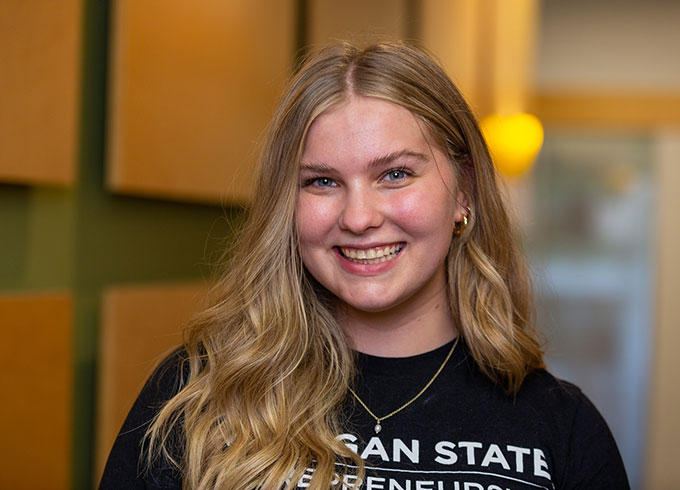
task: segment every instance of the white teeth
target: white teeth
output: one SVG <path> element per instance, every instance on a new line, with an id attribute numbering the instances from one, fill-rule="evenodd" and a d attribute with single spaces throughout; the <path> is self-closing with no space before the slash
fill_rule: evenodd
<path id="1" fill-rule="evenodd" d="M 361 264 L 375 264 L 384 262 L 392 259 L 396 257 L 403 247 L 403 244 L 396 244 L 398 245 L 387 246 L 383 248 L 375 249 L 359 249 L 341 248 L 342 254 L 351 261 Z"/>

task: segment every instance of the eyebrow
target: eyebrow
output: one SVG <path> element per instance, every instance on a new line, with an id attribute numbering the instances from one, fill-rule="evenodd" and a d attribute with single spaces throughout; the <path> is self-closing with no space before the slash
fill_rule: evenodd
<path id="1" fill-rule="evenodd" d="M 373 159 L 367 164 L 367 168 L 371 169 L 377 167 L 381 167 L 391 163 L 396 160 L 406 157 L 415 159 L 424 162 L 428 160 L 426 156 L 419 152 L 415 152 L 410 150 L 400 150 L 402 151 L 395 152 L 382 156 L 377 157 Z"/>
<path id="2" fill-rule="evenodd" d="M 396 160 L 406 157 L 415 159 L 421 162 L 425 162 L 428 160 L 427 156 L 419 152 L 415 152 L 410 150 L 402 150 L 399 151 L 376 157 L 372 159 L 367 163 L 366 168 L 371 169 L 378 167 L 383 167 L 390 164 Z M 300 171 L 325 173 L 334 171 L 335 170 L 332 166 L 322 163 L 301 162 Z"/>

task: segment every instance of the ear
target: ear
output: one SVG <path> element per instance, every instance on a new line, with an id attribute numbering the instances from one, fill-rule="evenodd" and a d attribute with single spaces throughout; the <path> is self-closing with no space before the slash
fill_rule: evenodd
<path id="1" fill-rule="evenodd" d="M 470 212 L 468 208 L 471 207 L 471 200 L 469 196 L 475 196 L 475 170 L 473 162 L 470 156 L 466 155 L 460 162 L 458 176 L 458 190 L 456 193 L 456 205 L 455 216 L 456 222 L 462 221 L 464 216 L 468 216 Z"/>
<path id="2" fill-rule="evenodd" d="M 468 209 L 469 205 L 469 201 L 466 194 L 462 191 L 458 191 L 456 195 L 456 207 L 454 217 L 455 215 L 455 221 L 458 222 L 462 221 L 464 216 L 467 216 L 469 213 Z"/>

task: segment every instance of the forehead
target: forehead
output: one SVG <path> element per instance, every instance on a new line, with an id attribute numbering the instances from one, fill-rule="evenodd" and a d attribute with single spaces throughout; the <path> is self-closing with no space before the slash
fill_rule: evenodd
<path id="1" fill-rule="evenodd" d="M 316 118 L 310 127 L 304 143 L 302 161 L 332 158 L 351 159 L 374 158 L 377 153 L 389 153 L 403 150 L 426 152 L 431 152 L 431 139 L 425 123 L 407 109 L 395 103 L 373 97 L 353 96 L 328 109 Z"/>

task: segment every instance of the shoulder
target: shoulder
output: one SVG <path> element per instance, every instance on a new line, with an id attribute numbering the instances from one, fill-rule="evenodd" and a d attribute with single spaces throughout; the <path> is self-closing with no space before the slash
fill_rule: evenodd
<path id="1" fill-rule="evenodd" d="M 175 470 L 166 465 L 152 470 L 152 474 L 147 474 L 143 471 L 142 454 L 144 437 L 149 426 L 158 412 L 167 401 L 177 394 L 188 377 L 188 357 L 185 349 L 179 348 L 172 352 L 161 361 L 145 384 L 129 412 L 110 452 L 99 488 L 103 490 L 118 488 L 138 489 L 147 488 L 176 488 L 180 479 Z"/>
<path id="2" fill-rule="evenodd" d="M 184 348 L 177 348 L 160 361 L 140 391 L 133 405 L 123 428 L 130 429 L 130 418 L 148 417 L 154 413 L 166 402 L 178 393 L 188 378 L 189 371 L 188 356 Z"/>
<path id="3" fill-rule="evenodd" d="M 617 445 L 605 420 L 589 398 L 574 384 L 557 378 L 548 372 L 541 370 L 528 375 L 517 397 L 541 414 L 537 419 L 538 424 L 542 424 L 551 434 L 555 443 L 553 456 L 563 463 L 555 466 L 556 472 L 555 479 L 568 488 L 629 488 L 625 470 Z"/>
<path id="4" fill-rule="evenodd" d="M 592 429 L 608 429 L 604 419 L 591 401 L 582 391 L 579 387 L 572 383 L 558 378 L 545 370 L 538 370 L 527 376 L 517 396 L 524 402 L 540 408 L 550 414 L 553 423 L 561 423 L 561 425 L 568 425 L 569 430 L 586 420 Z"/>
<path id="5" fill-rule="evenodd" d="M 133 405 L 123 426 L 121 434 L 131 431 L 144 433 L 155 416 L 165 403 L 176 395 L 187 381 L 189 373 L 188 355 L 183 348 L 177 348 L 168 355 L 160 362 L 146 382 Z"/>
<path id="6" fill-rule="evenodd" d="M 522 399 L 548 407 L 558 409 L 563 412 L 575 411 L 584 404 L 592 406 L 586 395 L 582 392 L 580 388 L 574 384 L 556 377 L 546 370 L 541 369 L 532 372 L 528 374 L 523 383 L 517 396 Z"/>
<path id="7" fill-rule="evenodd" d="M 142 425 L 146 425 L 160 408 L 169 400 L 177 394 L 188 379 L 189 369 L 188 356 L 184 348 L 177 348 L 161 360 L 145 383 L 138 395 L 130 411 L 123 428 L 129 430 Z"/>
<path id="8" fill-rule="evenodd" d="M 586 396 L 575 384 L 559 379 L 545 369 L 537 369 L 530 372 L 525 377 L 518 392 L 514 394 L 508 394 L 501 382 L 494 382 L 485 374 L 477 363 L 467 347 L 463 343 L 462 363 L 466 368 L 457 372 L 463 377 L 457 381 L 461 383 L 461 390 L 470 394 L 474 394 L 482 400 L 499 408 L 504 407 L 512 411 L 517 410 L 529 410 L 537 414 L 545 413 L 567 417 L 574 414 L 582 404 L 591 405 Z"/>
<path id="9" fill-rule="evenodd" d="M 157 366 L 145 384 L 140 394 L 148 398 L 157 401 L 164 402 L 176 395 L 188 378 L 189 371 L 188 354 L 184 348 L 179 347 L 166 356 Z"/>
<path id="10" fill-rule="evenodd" d="M 483 374 L 472 360 L 468 360 L 467 376 L 460 389 L 459 395 L 465 395 L 469 406 L 474 406 L 482 421 L 497 420 L 499 425 L 511 427 L 511 431 L 525 431 L 545 437 L 555 442 L 563 442 L 568 439 L 576 420 L 585 417 L 590 419 L 600 417 L 596 409 L 580 388 L 569 382 L 560 379 L 543 369 L 533 371 L 526 376 L 518 392 L 514 394 L 508 394 L 500 383 L 495 383 Z"/>
<path id="11" fill-rule="evenodd" d="M 575 430 L 581 431 L 578 437 L 583 437 L 589 433 L 610 435 L 607 425 L 598 410 L 580 388 L 574 384 L 556 377 L 545 370 L 538 370 L 528 374 L 515 398 L 511 398 L 513 405 L 520 406 L 526 414 L 527 410 L 534 417 L 534 423 L 544 425 L 548 431 L 564 442 L 568 443 L 572 442 Z"/>
<path id="12" fill-rule="evenodd" d="M 581 389 L 572 383 L 560 379 L 545 370 L 536 370 L 527 375 L 519 391 L 514 395 L 508 395 L 501 386 L 493 383 L 469 360 L 468 381 L 465 386 L 469 393 L 474 393 L 474 407 L 474 430 L 478 433 L 488 434 L 488 440 L 498 441 L 500 447 L 520 446 L 532 448 L 533 454 L 539 454 L 552 481 L 556 488 L 567 489 L 586 488 L 590 490 L 629 489 L 626 473 L 619 451 L 609 427 L 597 409 Z"/>
<path id="13" fill-rule="evenodd" d="M 568 433 L 577 419 L 585 419 L 598 422 L 597 426 L 606 425 L 595 407 L 579 387 L 572 383 L 558 378 L 545 369 L 536 369 L 527 374 L 517 394 L 508 394 L 501 383 L 494 383 L 481 370 L 466 345 L 462 343 L 461 358 L 457 365 L 463 364 L 465 369 L 453 371 L 460 376 L 454 380 L 460 385 L 459 391 L 470 399 L 471 403 L 476 402 L 491 411 L 497 411 L 505 416 L 531 420 L 531 425 L 542 424 L 546 426 L 546 430 L 554 434 L 558 431 Z"/>

